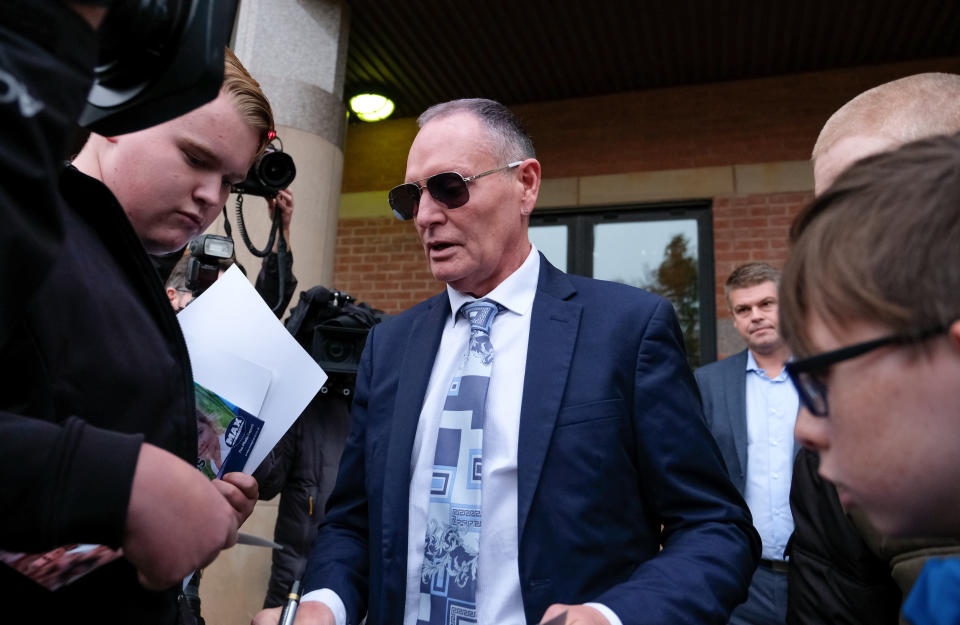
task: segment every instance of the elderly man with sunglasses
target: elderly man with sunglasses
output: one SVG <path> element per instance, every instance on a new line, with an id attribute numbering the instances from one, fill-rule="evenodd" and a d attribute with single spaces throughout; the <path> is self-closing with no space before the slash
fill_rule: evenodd
<path id="1" fill-rule="evenodd" d="M 803 405 L 796 426 L 797 440 L 820 455 L 819 474 L 836 485 L 843 508 L 862 512 L 881 534 L 905 538 L 960 537 L 960 280 L 960 202 L 960 136 L 927 139 L 862 160 L 848 169 L 796 219 L 791 231 L 793 249 L 784 269 L 781 297 L 782 327 L 797 360 L 787 366 Z M 960 560 L 954 552 L 949 559 L 933 558 L 927 562 L 904 605 L 903 616 L 913 625 L 957 623 L 960 616 Z"/>
<path id="2" fill-rule="evenodd" d="M 488 100 L 461 100 L 438 105 L 424 113 L 408 157 L 406 182 L 389 193 L 395 215 L 413 220 L 433 275 L 447 284 L 444 292 L 375 327 L 369 335 L 358 374 L 351 433 L 344 452 L 337 484 L 303 579 L 304 596 L 296 623 L 357 623 L 423 625 L 438 623 L 535 623 L 565 614 L 567 624 L 722 623 L 744 597 L 761 549 L 743 500 L 730 482 L 704 420 L 673 309 L 664 299 L 631 287 L 563 274 L 531 245 L 526 232 L 540 184 L 540 167 L 529 138 L 506 107 Z M 260 614 L 254 622 L 276 622 L 276 612 Z"/>

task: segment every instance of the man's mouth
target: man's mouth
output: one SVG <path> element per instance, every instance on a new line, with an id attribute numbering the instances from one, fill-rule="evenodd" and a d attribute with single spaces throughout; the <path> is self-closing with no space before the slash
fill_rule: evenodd
<path id="1" fill-rule="evenodd" d="M 442 251 L 451 248 L 455 244 L 443 241 L 439 241 L 430 243 L 427 246 L 429 251 Z"/>

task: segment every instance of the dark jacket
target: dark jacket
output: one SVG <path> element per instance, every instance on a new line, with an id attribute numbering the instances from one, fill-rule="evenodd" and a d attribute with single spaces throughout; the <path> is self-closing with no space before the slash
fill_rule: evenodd
<path id="1" fill-rule="evenodd" d="M 760 542 L 744 502 L 728 478 L 719 453 L 704 422 L 694 380 L 687 363 L 680 329 L 671 305 L 662 298 L 628 286 L 563 274 L 541 256 L 539 280 L 533 304 L 518 437 L 517 499 L 520 590 L 527 622 L 538 622 L 549 604 L 596 601 L 609 607 L 626 625 L 726 623 L 732 609 L 746 598 L 749 580 L 760 557 Z M 405 609 L 411 458 L 420 412 L 450 305 L 446 291 L 372 328 L 358 370 L 349 436 L 325 521 L 311 552 L 302 590 L 330 588 L 344 601 L 349 622 L 359 622 L 366 611 L 369 625 L 401 623 Z"/>
<path id="2" fill-rule="evenodd" d="M 791 494 L 791 505 L 796 527 L 791 543 L 792 563 L 789 579 L 788 620 L 789 625 L 811 625 L 826 622 L 875 624 L 908 622 L 899 616 L 902 599 L 908 596 L 926 562 L 932 557 L 956 557 L 960 550 L 960 542 L 955 539 L 895 539 L 878 534 L 862 514 L 852 518 L 843 511 L 834 486 L 822 480 L 817 473 L 819 462 L 816 453 L 803 449 L 795 464 Z"/>
<path id="3" fill-rule="evenodd" d="M 5 483 L 0 495 L 0 548 L 10 551 L 40 551 L 75 542 L 103 543 L 115 548 L 122 543 L 129 493 L 142 440 L 173 452 L 192 464 L 196 461 L 197 441 L 192 375 L 186 349 L 177 321 L 144 249 L 116 199 L 103 184 L 69 167 L 62 176 L 61 189 L 72 208 L 62 214 L 66 237 L 49 275 L 27 304 L 26 314 L 0 352 L 7 366 L 0 380 L 0 425 L 0 467 Z M 52 593 L 5 566 L 0 566 L 0 587 L 14 609 L 30 608 L 32 622 L 174 623 L 176 612 L 176 591 L 150 592 L 138 585 L 135 569 L 121 558 Z"/>
<path id="4" fill-rule="evenodd" d="M 270 579 L 264 607 L 274 607 L 285 604 L 292 582 L 300 578 L 305 568 L 307 555 L 316 536 L 319 523 L 323 520 L 326 501 L 333 488 L 350 421 L 349 409 L 356 376 L 342 372 L 327 371 L 330 375 L 324 387 L 254 473 L 260 488 L 260 499 L 267 500 L 281 494 L 274 539 L 286 549 L 274 552 Z M 284 325 L 304 348 L 313 353 L 314 329 L 319 324 L 333 324 L 334 328 L 368 328 L 378 322 L 380 312 L 349 297 L 321 286 L 301 292 L 299 300 Z M 257 289 L 269 304 L 270 293 L 277 294 L 277 264 L 267 257 L 257 280 Z"/>
<path id="5" fill-rule="evenodd" d="M 92 81 L 98 46 L 94 32 L 78 15 L 59 2 L 4 2 L 0 31 L 0 119 L 3 131 L 0 135 L 0 347 L 14 333 L 28 301 L 53 266 L 64 236 L 63 205 L 55 183 L 76 132 L 76 121 L 85 103 Z"/>
<path id="6" fill-rule="evenodd" d="M 257 291 L 268 305 L 274 312 L 278 318 L 282 317 L 296 289 L 298 282 L 292 272 L 293 256 L 291 251 L 286 252 L 286 260 L 283 267 L 284 271 L 284 281 L 282 295 L 280 291 L 280 263 L 278 254 L 271 251 L 263 260 L 260 271 L 256 279 L 255 286 Z"/>
<path id="7" fill-rule="evenodd" d="M 791 563 L 788 575 L 788 601 L 787 624 L 792 625 L 816 625 L 828 623 L 834 625 L 892 625 L 897 623 L 902 594 L 891 577 L 887 562 L 876 556 L 843 511 L 834 487 L 817 474 L 819 459 L 816 453 L 804 448 L 797 454 L 792 478 L 791 499 L 795 528 L 788 547 Z"/>
<path id="8" fill-rule="evenodd" d="M 322 393 L 317 395 L 304 412 L 269 454 L 253 474 L 259 485 L 259 495 L 262 500 L 271 499 L 280 494 L 274 540 L 285 548 L 273 551 L 271 573 L 264 608 L 285 605 L 293 581 L 299 579 L 304 571 L 307 555 L 316 536 L 319 523 L 323 520 L 325 504 L 335 481 L 340 458 L 349 428 L 349 397 L 330 393 Z"/>

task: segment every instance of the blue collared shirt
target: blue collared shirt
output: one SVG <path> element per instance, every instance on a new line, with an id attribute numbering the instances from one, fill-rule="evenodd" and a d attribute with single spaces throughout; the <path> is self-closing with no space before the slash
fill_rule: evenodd
<path id="1" fill-rule="evenodd" d="M 799 406 L 798 396 L 784 368 L 777 377 L 771 378 L 758 365 L 752 353 L 748 350 L 746 370 L 747 446 L 747 467 L 745 499 L 753 517 L 754 525 L 762 538 L 762 558 L 782 560 L 787 542 L 793 530 L 793 521 L 790 508 L 789 497 L 794 456 L 794 427 Z"/>

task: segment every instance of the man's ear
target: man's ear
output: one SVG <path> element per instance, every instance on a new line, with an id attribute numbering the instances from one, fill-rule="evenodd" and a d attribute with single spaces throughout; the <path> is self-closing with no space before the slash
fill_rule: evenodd
<path id="1" fill-rule="evenodd" d="M 956 349 L 960 350 L 960 320 L 956 320 L 949 326 L 948 331 L 948 336 L 951 342 Z"/>
<path id="2" fill-rule="evenodd" d="M 166 287 L 165 291 L 169 301 L 174 310 L 179 309 L 178 302 L 177 290 L 172 287 Z"/>
<path id="3" fill-rule="evenodd" d="M 518 167 L 518 178 L 523 187 L 521 199 L 521 213 L 527 217 L 532 213 L 538 197 L 541 179 L 541 170 L 540 163 L 535 159 L 531 158 L 523 161 Z"/>

